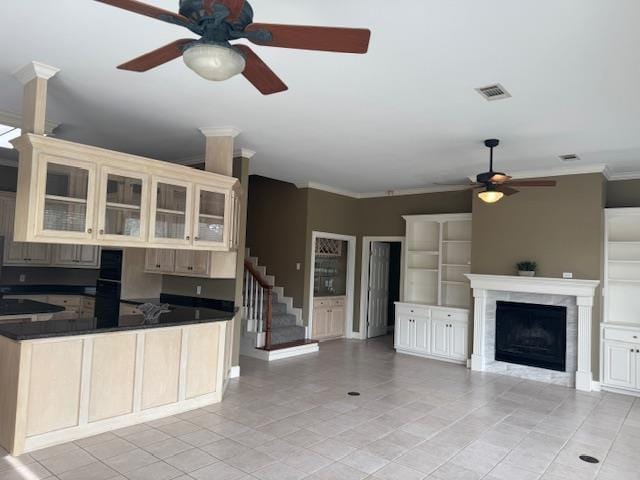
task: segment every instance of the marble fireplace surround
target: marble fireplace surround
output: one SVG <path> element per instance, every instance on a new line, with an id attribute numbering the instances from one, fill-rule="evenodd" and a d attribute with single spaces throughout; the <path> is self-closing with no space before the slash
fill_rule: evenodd
<path id="1" fill-rule="evenodd" d="M 574 387 L 582 391 L 591 391 L 593 378 L 591 362 L 592 328 L 592 313 L 595 293 L 600 281 L 495 275 L 467 274 L 474 294 L 474 338 L 471 365 L 472 370 L 502 373 Z M 496 302 L 501 300 L 563 306 L 567 306 L 567 372 L 555 372 L 538 368 L 495 362 L 495 320 Z M 575 371 L 575 383 L 572 377 Z"/>

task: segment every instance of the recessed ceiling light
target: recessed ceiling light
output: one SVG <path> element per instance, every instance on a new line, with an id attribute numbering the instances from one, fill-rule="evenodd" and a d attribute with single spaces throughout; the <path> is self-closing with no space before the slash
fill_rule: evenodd
<path id="1" fill-rule="evenodd" d="M 504 99 L 509 98 L 512 96 L 501 84 L 498 83 L 474 89 L 484 98 L 488 101 L 492 101 Z"/>
<path id="2" fill-rule="evenodd" d="M 13 145 L 9 142 L 19 137 L 20 137 L 22 133 L 20 128 L 18 128 L 6 125 L 0 124 L 0 148 L 13 149 Z"/>
<path id="3" fill-rule="evenodd" d="M 565 154 L 567 155 L 563 155 L 559 156 L 560 160 L 566 162 L 576 161 L 580 160 L 580 157 L 576 154 Z"/>

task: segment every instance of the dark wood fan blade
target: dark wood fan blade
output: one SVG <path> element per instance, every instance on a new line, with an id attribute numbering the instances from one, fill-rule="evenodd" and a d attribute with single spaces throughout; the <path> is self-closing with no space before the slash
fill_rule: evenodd
<path id="1" fill-rule="evenodd" d="M 460 187 L 477 188 L 483 186 L 483 184 L 475 183 L 460 184 L 458 183 L 436 183 L 433 185 L 441 186 L 456 187 Z"/>
<path id="2" fill-rule="evenodd" d="M 153 51 L 138 57 L 117 67 L 118 69 L 139 72 L 144 72 L 182 56 L 184 46 L 194 41 L 193 39 L 182 39 L 171 43 Z"/>
<path id="3" fill-rule="evenodd" d="M 262 30 L 268 31 L 272 36 L 271 40 L 265 41 L 250 39 L 253 43 L 261 45 L 286 48 L 335 52 L 365 54 L 368 49 L 371 34 L 370 30 L 364 29 L 286 25 L 258 23 L 253 23 L 246 27 L 246 32 L 254 32 Z"/>
<path id="4" fill-rule="evenodd" d="M 525 180 L 521 181 L 515 180 L 517 181 L 510 181 L 506 183 L 510 186 L 529 187 L 554 187 L 558 184 L 556 181 L 542 180 L 531 180 L 529 181 Z"/>
<path id="5" fill-rule="evenodd" d="M 244 45 L 234 45 L 234 48 L 238 50 L 245 56 L 246 66 L 243 74 L 262 94 L 267 95 L 273 94 L 288 90 L 287 86 L 262 60 L 252 49 Z"/>
<path id="6" fill-rule="evenodd" d="M 495 190 L 501 192 L 506 196 L 510 196 L 519 193 L 519 191 L 513 188 L 506 186 L 502 185 L 495 187 Z"/>
<path id="7" fill-rule="evenodd" d="M 228 17 L 225 20 L 230 23 L 232 23 L 237 20 L 242 12 L 246 0 L 215 0 L 215 2 L 225 5 L 229 9 L 230 13 Z"/>
<path id="8" fill-rule="evenodd" d="M 189 19 L 177 13 L 140 2 L 136 0 L 96 0 L 96 1 L 146 16 L 170 23 L 177 23 L 181 25 L 187 25 L 193 23 Z"/>

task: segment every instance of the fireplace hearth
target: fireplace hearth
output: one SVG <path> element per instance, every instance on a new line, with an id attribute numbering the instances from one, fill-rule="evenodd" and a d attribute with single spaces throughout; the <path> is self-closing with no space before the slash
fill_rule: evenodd
<path id="1" fill-rule="evenodd" d="M 548 369 L 562 372 L 566 371 L 567 327 L 567 308 L 562 306 L 534 304 L 498 301 L 496 316 L 495 360 L 516 364 Z"/>

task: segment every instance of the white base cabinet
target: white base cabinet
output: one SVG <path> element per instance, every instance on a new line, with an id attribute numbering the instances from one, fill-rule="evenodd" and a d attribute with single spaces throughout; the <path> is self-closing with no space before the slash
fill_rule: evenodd
<path id="1" fill-rule="evenodd" d="M 399 353 L 404 353 L 453 362 L 466 364 L 468 356 L 468 340 L 469 314 L 468 310 L 431 306 L 419 304 L 396 303 L 395 349 Z"/>
<path id="2" fill-rule="evenodd" d="M 640 327 L 620 326 L 608 323 L 602 325 L 602 344 L 601 351 L 602 381 L 601 385 L 603 389 L 622 392 L 640 396 Z"/>
<path id="3" fill-rule="evenodd" d="M 345 326 L 346 312 L 345 308 L 346 302 L 346 297 L 318 297 L 314 299 L 314 305 L 312 327 L 312 338 L 318 340 L 322 340 L 343 337 L 345 334 Z"/>

